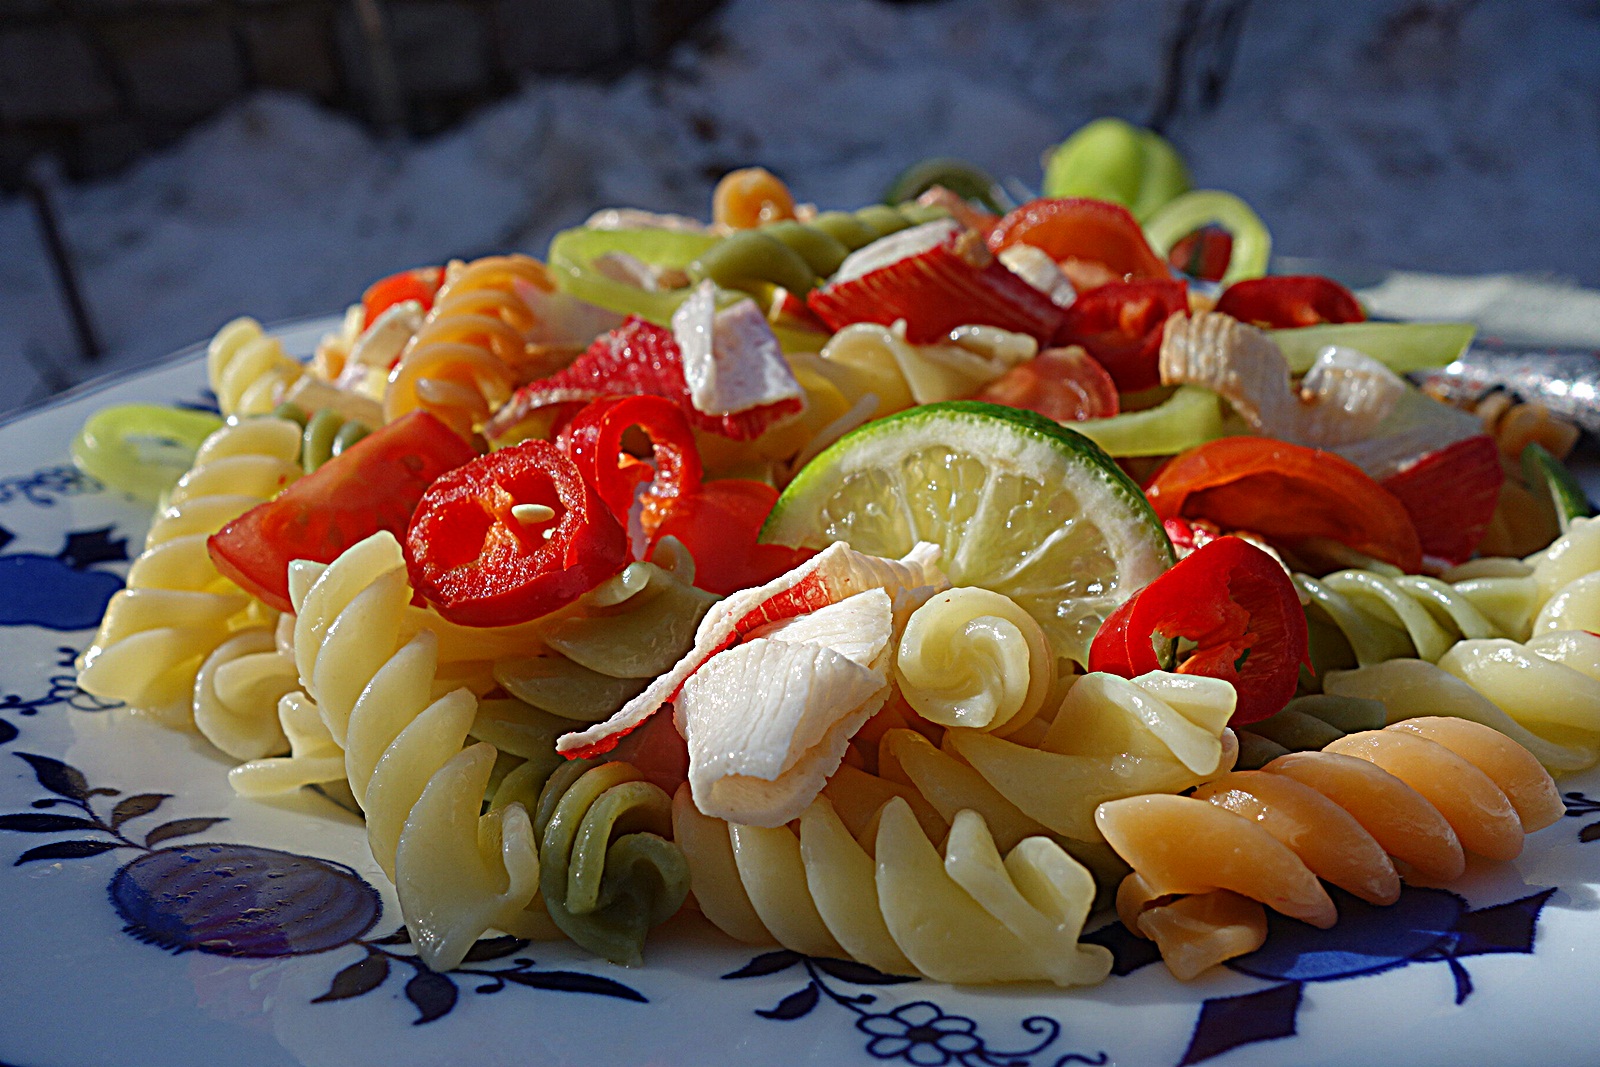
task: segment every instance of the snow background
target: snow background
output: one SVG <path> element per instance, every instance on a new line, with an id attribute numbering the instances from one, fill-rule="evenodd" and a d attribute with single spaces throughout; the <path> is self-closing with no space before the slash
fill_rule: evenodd
<path id="1" fill-rule="evenodd" d="M 55 187 L 55 199 L 107 354 L 94 364 L 81 361 L 29 205 L 19 197 L 0 199 L 0 412 L 78 383 L 153 360 L 203 338 L 238 313 L 269 321 L 338 311 L 375 278 L 404 266 L 505 250 L 541 251 L 551 234 L 602 206 L 633 205 L 705 216 L 714 179 L 732 167 L 760 162 L 785 177 L 800 198 L 833 208 L 874 201 L 900 168 L 929 155 L 956 155 L 1036 187 L 1041 151 L 1089 119 L 1110 113 L 1141 122 L 1153 114 L 1182 0 L 959 0 L 899 6 L 872 0 L 731 0 L 707 29 L 657 69 L 636 71 L 610 84 L 540 78 L 446 134 L 424 141 L 383 141 L 352 120 L 289 95 L 261 94 L 233 106 L 168 150 L 107 181 Z M 1191 83 L 1167 131 L 1188 160 L 1197 186 L 1227 189 L 1248 199 L 1272 228 L 1277 254 L 1448 273 L 1529 272 L 1600 286 L 1600 1 L 1322 0 L 1318 3 L 1251 3 L 1221 101 L 1207 110 Z"/>

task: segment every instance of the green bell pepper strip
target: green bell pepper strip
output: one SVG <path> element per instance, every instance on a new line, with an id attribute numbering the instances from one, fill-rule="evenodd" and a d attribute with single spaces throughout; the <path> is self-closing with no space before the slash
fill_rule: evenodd
<path id="1" fill-rule="evenodd" d="M 1461 357 L 1473 339 L 1476 329 L 1472 324 L 1451 322 L 1423 323 L 1367 322 L 1326 324 L 1297 328 L 1269 330 L 1268 335 L 1284 353 L 1294 374 L 1305 373 L 1322 350 L 1332 344 L 1359 350 L 1401 374 L 1446 365 Z"/>
<path id="2" fill-rule="evenodd" d="M 1104 118 L 1086 124 L 1048 154 L 1042 191 L 1046 198 L 1087 197 L 1112 201 L 1127 207 L 1141 223 L 1174 198 L 1189 191 L 1192 183 L 1180 154 L 1162 136 L 1115 118 Z"/>
<path id="3" fill-rule="evenodd" d="M 113 489 L 153 504 L 187 472 L 201 443 L 224 423 L 214 413 L 147 404 L 127 404 L 104 409 L 91 416 L 71 443 L 71 455 L 78 468 Z"/>
<path id="4" fill-rule="evenodd" d="M 1225 435 L 1224 414 L 1220 398 L 1214 393 L 1196 386 L 1181 386 L 1164 402 L 1150 409 L 1072 423 L 1070 428 L 1088 437 L 1113 457 L 1159 456 L 1175 454 Z"/>
<path id="5" fill-rule="evenodd" d="M 1242 199 L 1216 189 L 1187 192 L 1170 201 L 1144 223 L 1146 237 L 1153 248 L 1164 258 L 1185 237 L 1207 225 L 1218 225 L 1233 235 L 1232 253 L 1221 283 L 1228 285 L 1238 281 L 1262 276 L 1266 273 L 1271 251 L 1271 237 L 1263 221 Z"/>
<path id="6" fill-rule="evenodd" d="M 620 314 L 633 315 L 670 328 L 672 314 L 689 294 L 690 288 L 651 292 L 605 277 L 592 267 L 593 260 L 608 252 L 625 252 L 653 266 L 686 270 L 699 257 L 724 240 L 718 235 L 658 229 L 606 230 L 580 227 L 561 232 L 551 241 L 547 266 L 558 290 Z M 784 351 L 817 351 L 827 336 L 815 332 L 774 326 L 774 331 Z M 718 303 L 724 305 L 745 297 L 746 293 L 720 293 Z"/>
<path id="7" fill-rule="evenodd" d="M 997 215 L 1004 215 L 1011 205 L 1010 199 L 996 180 L 981 169 L 960 159 L 936 156 L 914 164 L 899 174 L 885 192 L 882 201 L 885 205 L 894 206 L 911 201 L 933 186 L 942 186 L 965 200 L 976 203 Z"/>

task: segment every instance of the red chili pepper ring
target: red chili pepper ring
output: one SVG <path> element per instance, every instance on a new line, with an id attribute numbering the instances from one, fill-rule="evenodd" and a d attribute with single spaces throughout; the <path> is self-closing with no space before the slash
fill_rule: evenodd
<path id="1" fill-rule="evenodd" d="M 439 478 L 423 495 L 407 532 L 405 548 L 411 584 L 448 620 L 467 626 L 501 626 L 536 618 L 564 606 L 621 569 L 629 559 L 626 532 L 581 476 L 576 465 L 548 441 L 528 441 L 479 458 Z"/>

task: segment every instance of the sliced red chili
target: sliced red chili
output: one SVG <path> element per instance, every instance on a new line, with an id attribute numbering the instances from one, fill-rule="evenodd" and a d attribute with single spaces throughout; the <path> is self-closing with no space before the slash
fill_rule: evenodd
<path id="1" fill-rule="evenodd" d="M 374 282 L 363 294 L 364 326 L 369 326 L 384 311 L 394 305 L 407 300 L 415 300 L 426 311 L 430 309 L 443 281 L 444 271 L 439 267 L 420 267 L 399 272 Z"/>
<path id="2" fill-rule="evenodd" d="M 549 442 L 534 440 L 491 453 L 440 478 L 423 495 L 406 535 L 406 557 L 412 584 L 445 618 L 465 626 L 501 626 L 534 619 L 564 606 L 621 569 L 629 558 L 626 532 L 569 458 Z M 519 516 L 518 505 L 536 506 Z"/>
<path id="3" fill-rule="evenodd" d="M 1470 558 L 1481 542 L 1497 508 L 1505 475 L 1496 441 L 1485 435 L 1476 435 L 1415 458 L 1379 483 L 1400 501 L 1415 526 L 1423 553 L 1447 564 L 1456 566 Z"/>
<path id="4" fill-rule="evenodd" d="M 1231 233 L 1219 226 L 1206 226 L 1180 239 L 1172 248 L 1167 257 L 1168 263 L 1177 270 L 1193 278 L 1208 281 L 1220 281 L 1225 274 L 1231 258 L 1234 239 Z"/>
<path id="5" fill-rule="evenodd" d="M 1178 672 L 1222 679 L 1233 685 L 1237 693 L 1236 709 L 1229 723 L 1239 726 L 1264 719 L 1280 710 L 1295 693 L 1301 664 L 1308 662 L 1308 628 L 1291 579 L 1273 557 L 1238 537 L 1222 537 L 1202 545 L 1127 601 L 1108 618 L 1091 645 L 1088 668 L 1130 678 L 1162 668 L 1156 648 L 1182 638 L 1195 643 L 1195 649 L 1178 667 Z"/>
<path id="6" fill-rule="evenodd" d="M 1207 519 L 1223 530 L 1250 531 L 1275 546 L 1293 549 L 1310 539 L 1327 538 L 1413 573 L 1420 569 L 1421 551 L 1415 527 L 1400 501 L 1355 465 L 1338 455 L 1267 438 L 1235 437 L 1216 440 L 1180 454 L 1160 469 L 1145 491 L 1159 518 Z"/>
<path id="7" fill-rule="evenodd" d="M 1329 278 L 1313 275 L 1297 276 L 1269 276 L 1236 282 L 1223 292 L 1214 310 L 1262 328 L 1296 328 L 1328 323 L 1364 322 L 1366 316 L 1355 296 L 1348 289 Z"/>
<path id="8" fill-rule="evenodd" d="M 435 416 L 419 410 L 387 424 L 291 485 L 277 497 L 244 513 L 208 539 L 207 548 L 219 572 L 278 611 L 293 611 L 288 592 L 287 567 L 295 558 L 330 563 L 348 547 L 383 529 L 402 536 L 418 502 L 437 477 L 478 457 L 476 450 Z"/>
<path id="9" fill-rule="evenodd" d="M 695 493 L 701 486 L 702 464 L 689 422 L 680 406 L 665 398 L 646 394 L 593 401 L 578 412 L 561 431 L 556 443 L 572 459 L 587 482 L 594 487 L 618 521 L 626 526 L 639 485 L 653 483 L 649 496 L 661 500 Z M 647 436 L 653 450 L 654 466 L 623 451 L 623 435 L 635 426 Z"/>
<path id="10" fill-rule="evenodd" d="M 1080 294 L 1067 310 L 1065 319 L 1054 340 L 1054 345 L 1081 345 L 1107 369 L 1120 392 L 1137 392 L 1160 384 L 1159 353 L 1164 324 L 1171 315 L 1188 310 L 1187 285 L 1179 280 L 1112 282 Z"/>

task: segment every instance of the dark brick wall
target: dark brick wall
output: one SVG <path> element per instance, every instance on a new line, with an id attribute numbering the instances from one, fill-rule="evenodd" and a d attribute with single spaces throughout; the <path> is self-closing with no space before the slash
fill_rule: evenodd
<path id="1" fill-rule="evenodd" d="M 50 152 L 77 178 L 107 173 L 168 142 L 242 93 L 261 86 L 296 91 L 372 122 L 397 122 L 415 133 L 431 133 L 456 121 L 475 106 L 510 91 L 524 73 L 606 74 L 659 56 L 721 0 L 0 0 L 0 187 L 15 187 L 36 154 Z M 364 32 L 360 5 L 368 1 L 380 17 L 378 36 Z M 385 97 L 383 85 L 396 85 L 395 97 Z"/>

